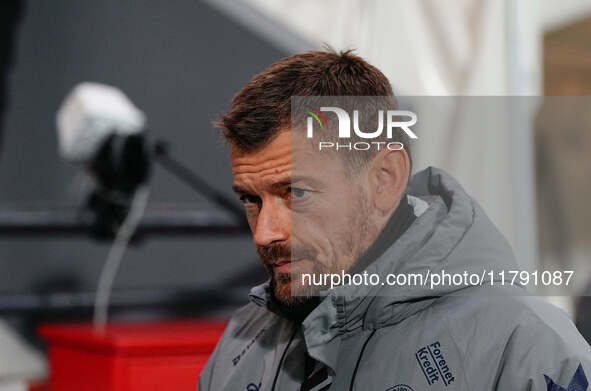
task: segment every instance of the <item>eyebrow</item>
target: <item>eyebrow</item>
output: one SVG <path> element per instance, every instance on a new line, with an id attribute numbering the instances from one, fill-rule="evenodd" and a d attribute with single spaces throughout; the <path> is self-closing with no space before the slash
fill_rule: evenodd
<path id="1" fill-rule="evenodd" d="M 249 194 L 251 193 L 247 190 L 237 185 L 233 185 L 232 188 L 235 193 L 240 194 Z"/>
<path id="2" fill-rule="evenodd" d="M 278 182 L 276 182 L 271 185 L 271 189 L 275 191 L 276 191 L 287 186 L 291 186 L 292 180 L 290 179 L 286 179 L 288 180 L 282 180 Z"/>
<path id="3" fill-rule="evenodd" d="M 289 178 L 283 179 L 275 182 L 270 186 L 273 191 L 276 191 L 287 186 L 291 186 L 293 182 L 294 183 L 300 181 L 316 183 L 318 182 L 310 177 L 298 175 L 294 175 Z M 247 189 L 235 184 L 232 187 L 234 192 L 240 195 L 245 194 L 252 194 L 252 192 Z"/>
<path id="4" fill-rule="evenodd" d="M 289 178 L 287 178 L 274 183 L 270 186 L 273 191 L 276 191 L 287 186 L 291 186 L 292 180 Z M 247 189 L 235 184 L 232 187 L 233 191 L 238 194 L 252 194 L 252 192 Z"/>

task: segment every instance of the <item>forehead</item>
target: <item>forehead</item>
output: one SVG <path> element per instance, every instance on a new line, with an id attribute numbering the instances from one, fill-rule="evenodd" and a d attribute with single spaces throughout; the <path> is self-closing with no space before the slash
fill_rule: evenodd
<path id="1" fill-rule="evenodd" d="M 239 177 L 255 175 L 276 174 L 283 172 L 289 171 L 291 160 L 291 138 L 289 132 L 284 131 L 280 133 L 267 145 L 261 149 L 254 152 L 246 152 L 239 149 L 232 145 L 230 147 L 230 157 L 234 176 Z"/>
<path id="2" fill-rule="evenodd" d="M 335 165 L 342 169 L 342 166 L 334 154 L 319 153 L 314 150 L 313 144 L 303 137 L 297 135 L 293 136 L 289 130 L 279 131 L 277 136 L 266 146 L 255 152 L 244 152 L 232 146 L 230 148 L 230 156 L 235 182 L 242 184 L 263 181 L 271 182 L 279 178 L 294 176 L 317 177 L 317 180 L 324 175 L 330 167 L 334 174 Z"/>

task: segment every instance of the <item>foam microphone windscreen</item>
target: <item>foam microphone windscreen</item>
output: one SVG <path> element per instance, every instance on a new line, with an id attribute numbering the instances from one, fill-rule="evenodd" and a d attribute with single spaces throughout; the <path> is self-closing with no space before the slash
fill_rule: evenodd
<path id="1" fill-rule="evenodd" d="M 112 134 L 125 135 L 137 134 L 143 131 L 146 119 L 144 114 L 131 102 L 123 92 L 114 87 L 97 83 L 84 82 L 77 85 L 68 95 L 57 112 L 56 120 L 58 136 L 59 154 L 64 158 L 71 161 L 87 161 L 95 155 L 105 140 Z"/>

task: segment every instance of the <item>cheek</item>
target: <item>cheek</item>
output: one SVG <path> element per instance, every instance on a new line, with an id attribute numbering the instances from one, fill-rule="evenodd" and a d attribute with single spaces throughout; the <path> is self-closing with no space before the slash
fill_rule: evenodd
<path id="1" fill-rule="evenodd" d="M 326 228 L 327 222 L 315 214 L 306 215 L 294 214 L 291 223 L 291 235 L 293 246 L 301 245 L 316 248 L 322 245 L 326 237 Z"/>
<path id="2" fill-rule="evenodd" d="M 292 220 L 292 242 L 295 246 L 300 245 L 314 249 L 317 253 L 317 262 L 329 268 L 344 268 L 351 263 L 357 252 L 358 235 L 363 228 L 360 219 L 367 218 L 366 205 L 361 204 L 363 197 L 357 194 L 361 190 L 342 185 L 336 190 L 324 193 L 314 205 L 315 206 L 304 211 L 294 212 Z"/>
<path id="3" fill-rule="evenodd" d="M 343 213 L 338 220 L 333 221 L 334 225 L 327 229 L 327 240 L 330 246 L 330 251 L 332 267 L 347 270 L 359 255 L 361 238 L 363 237 L 363 228 L 358 216 L 355 214 L 363 212 L 360 209 L 355 211 L 349 211 L 348 215 Z"/>
<path id="4" fill-rule="evenodd" d="M 257 219 L 259 213 L 257 209 L 253 207 L 246 207 L 245 210 L 245 215 L 250 228 L 253 233 L 256 226 Z"/>
<path id="5" fill-rule="evenodd" d="M 339 240 L 345 227 L 352 229 L 346 226 L 351 223 L 347 218 L 347 213 L 342 212 L 340 208 L 336 208 L 328 205 L 323 208 L 315 208 L 313 212 L 303 214 L 297 213 L 293 213 L 292 224 L 292 242 L 295 244 L 300 243 L 320 250 L 324 253 L 330 253 L 334 242 Z"/>
<path id="6" fill-rule="evenodd" d="M 294 274 L 298 275 L 304 273 L 309 273 L 313 271 L 315 267 L 315 262 L 310 260 L 302 260 L 291 264 L 291 273 Z"/>

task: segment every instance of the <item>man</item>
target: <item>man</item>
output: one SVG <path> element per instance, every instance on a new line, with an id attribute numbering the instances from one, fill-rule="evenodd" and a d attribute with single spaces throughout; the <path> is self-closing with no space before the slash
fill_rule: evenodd
<path id="1" fill-rule="evenodd" d="M 406 131 L 382 132 L 377 139 L 400 143 L 405 148 L 377 148 L 375 143 L 367 150 L 321 150 L 319 139 L 335 141 L 336 132 L 349 132 L 334 121 L 339 108 L 325 104 L 324 99 L 335 99 L 349 109 L 377 105 L 385 110 L 397 108 L 389 82 L 380 71 L 352 53 L 310 52 L 283 59 L 252 79 L 233 100 L 232 108 L 218 123 L 229 143 L 235 190 L 244 204 L 256 247 L 271 279 L 251 292 L 252 303 L 236 312 L 199 379 L 199 391 L 374 390 L 378 391 L 449 390 L 587 390 L 586 372 L 591 371 L 590 349 L 566 315 L 542 300 L 526 295 L 522 287 L 500 285 L 500 272 L 518 269 L 508 244 L 479 207 L 450 176 L 434 167 L 416 174 L 408 184 L 411 162 L 407 147 L 414 133 Z M 409 277 L 450 274 L 459 277 L 469 272 L 482 277 L 482 283 L 434 284 L 397 280 L 354 283 L 310 282 L 309 276 L 362 275 Z M 351 115 L 356 131 L 347 138 L 350 142 L 368 139 L 355 121 L 360 115 Z M 310 106 L 307 126 L 299 110 Z"/>

